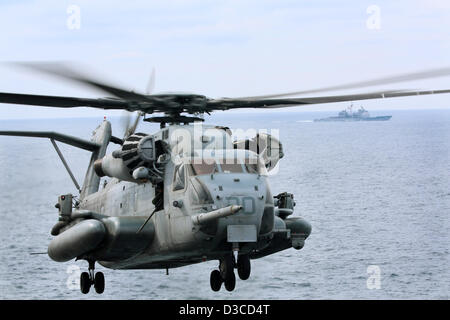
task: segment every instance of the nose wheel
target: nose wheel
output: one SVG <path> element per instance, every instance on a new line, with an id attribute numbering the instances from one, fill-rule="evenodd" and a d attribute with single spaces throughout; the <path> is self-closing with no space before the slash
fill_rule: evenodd
<path id="1" fill-rule="evenodd" d="M 91 285 L 91 281 L 90 276 L 88 272 L 83 272 L 82 274 L 81 272 L 80 283 L 80 287 L 81 291 L 83 294 L 87 294 L 89 292 Z"/>
<path id="2" fill-rule="evenodd" d="M 230 272 L 230 274 L 228 278 L 224 280 L 224 284 L 227 291 L 233 291 L 235 288 L 236 282 L 236 278 L 234 272 Z"/>
<path id="3" fill-rule="evenodd" d="M 210 277 L 210 281 L 211 289 L 216 292 L 220 290 L 223 283 L 227 291 L 232 291 L 235 289 L 236 281 L 236 277 L 234 271 L 236 267 L 238 271 L 239 278 L 243 280 L 247 280 L 250 275 L 250 258 L 246 255 L 238 256 L 237 263 L 233 255 L 229 255 L 220 260 L 219 270 L 212 270 Z"/>
<path id="4" fill-rule="evenodd" d="M 82 294 L 87 294 L 90 290 L 90 288 L 93 284 L 95 291 L 99 294 L 100 294 L 104 292 L 105 285 L 105 281 L 104 274 L 101 272 L 94 273 L 95 263 L 95 261 L 89 261 L 89 272 L 85 272 L 81 273 L 80 280 L 80 287 Z"/>
<path id="5" fill-rule="evenodd" d="M 211 273 L 210 277 L 210 281 L 211 289 L 216 292 L 219 291 L 223 282 L 223 280 L 222 278 L 219 270 L 213 270 Z"/>
<path id="6" fill-rule="evenodd" d="M 249 255 L 242 255 L 238 257 L 237 266 L 238 274 L 240 279 L 243 280 L 247 280 L 250 276 L 251 271 L 251 267 L 250 258 L 247 256 Z"/>

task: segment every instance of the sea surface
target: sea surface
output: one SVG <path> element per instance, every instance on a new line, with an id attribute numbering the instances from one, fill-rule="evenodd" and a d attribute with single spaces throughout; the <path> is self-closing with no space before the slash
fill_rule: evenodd
<path id="1" fill-rule="evenodd" d="M 321 299 L 450 299 L 450 110 L 378 111 L 371 115 L 392 114 L 392 120 L 384 122 L 331 122 L 313 123 L 312 119 L 333 115 L 333 112 L 228 113 L 216 112 L 206 121 L 235 129 L 268 129 L 269 133 L 278 131 L 286 155 L 279 163 L 278 173 L 270 177 L 273 195 L 285 191 L 295 194 L 295 215 L 302 216 L 312 224 L 312 232 L 302 250 L 289 249 L 252 262 L 252 275 L 248 281 L 237 280 L 235 291 L 212 292 L 209 283 L 210 271 L 218 267 L 216 260 L 170 270 L 168 277 L 163 270 L 111 270 L 97 266 L 106 276 L 105 294 L 99 295 L 92 290 L 88 295 L 81 294 L 76 282 L 79 272 L 88 269 L 85 261 L 57 263 L 44 254 L 51 239 L 50 230 L 57 220 L 55 205 L 58 195 L 76 191 L 56 153 L 48 139 L 9 137 L 0 137 L 0 299 Z M 88 138 L 102 118 L 80 119 L 16 120 L 0 121 L 0 130 L 52 130 Z M 58 143 L 80 184 L 90 156 L 88 152 Z M 122 136 L 120 119 L 112 118 L 114 135 Z M 142 123 L 138 131 L 151 132 L 158 129 L 155 124 Z"/>

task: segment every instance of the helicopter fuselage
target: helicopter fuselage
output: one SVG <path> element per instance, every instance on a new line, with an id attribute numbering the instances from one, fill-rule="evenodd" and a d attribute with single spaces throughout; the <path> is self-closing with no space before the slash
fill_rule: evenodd
<path id="1" fill-rule="evenodd" d="M 268 182 L 267 168 L 261 156 L 248 148 L 249 143 L 232 144 L 230 130 L 215 126 L 177 125 L 164 129 L 152 136 L 136 134 L 123 144 L 122 149 L 96 162 L 96 172 L 102 175 L 110 175 L 111 179 L 105 181 L 102 188 L 81 198 L 77 206 L 73 221 L 60 230 L 50 246 L 49 253 L 52 259 L 62 261 L 67 258 L 68 248 L 79 247 L 77 257 L 92 261 L 97 261 L 105 267 L 116 269 L 141 269 L 172 268 L 209 260 L 217 260 L 235 250 L 241 255 L 257 258 L 291 247 L 301 248 L 311 229 L 309 223 L 300 218 L 285 218 L 294 210 L 276 206 Z M 145 166 L 158 178 L 140 175 L 143 169 L 139 155 L 143 152 L 159 160 Z M 286 215 L 280 214 L 280 210 L 292 210 Z M 215 219 L 198 219 L 207 215 Z M 273 148 L 282 155 L 281 148 Z"/>
<path id="2" fill-rule="evenodd" d="M 228 227 L 238 226 L 249 233 L 237 240 L 243 244 L 239 250 L 243 254 L 248 253 L 257 248 L 257 241 L 261 231 L 266 238 L 273 229 L 260 229 L 262 225 L 273 225 L 273 216 L 274 206 L 267 182 L 267 177 L 256 173 L 252 174 L 245 172 L 243 166 L 240 172 L 230 173 L 219 172 L 196 176 L 186 170 L 184 177 L 184 186 L 175 191 L 172 183 L 164 186 L 164 208 L 156 212 L 150 223 L 154 225 L 155 234 L 148 246 L 141 254 L 125 260 L 99 262 L 106 267 L 124 269 L 133 268 L 147 269 L 156 268 L 168 268 L 220 258 L 231 249 L 227 233 Z M 132 216 L 137 217 L 147 217 L 156 208 L 152 201 L 155 197 L 155 187 L 149 182 L 139 184 L 112 179 L 102 190 L 89 196 L 81 202 L 80 209 L 88 210 L 112 217 Z M 193 216 L 232 205 L 241 205 L 243 209 L 231 216 L 224 217 L 205 225 L 195 225 Z M 165 180 L 171 182 L 174 178 L 174 165 L 170 163 L 166 165 Z M 206 199 L 198 198 L 207 193 Z M 264 212 L 267 216 L 263 220 Z"/>

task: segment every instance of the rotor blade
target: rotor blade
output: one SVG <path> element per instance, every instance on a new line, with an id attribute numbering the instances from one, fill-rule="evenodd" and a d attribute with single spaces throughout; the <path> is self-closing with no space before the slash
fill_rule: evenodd
<path id="1" fill-rule="evenodd" d="M 242 108 L 276 108 L 310 104 L 315 104 L 385 98 L 450 93 L 450 89 L 443 90 L 411 91 L 387 91 L 358 94 L 334 96 L 328 96 L 297 98 L 271 99 L 207 99 L 202 102 L 189 105 L 185 105 L 186 96 L 177 94 L 159 95 L 151 95 L 148 102 L 142 102 L 132 103 L 118 99 L 105 98 L 101 99 L 93 99 L 35 95 L 7 93 L 0 93 L 0 102 L 18 104 L 70 108 L 75 107 L 89 107 L 105 109 L 119 109 L 131 111 L 140 111 L 145 113 L 164 112 L 171 114 L 178 114 L 183 112 L 196 113 L 210 112 L 216 110 L 222 110 Z"/>
<path id="2" fill-rule="evenodd" d="M 75 71 L 66 64 L 58 63 L 32 63 L 16 62 L 18 63 L 13 63 L 13 65 L 37 71 L 59 77 L 68 80 L 83 84 L 103 91 L 125 100 L 142 101 L 147 101 L 146 96 L 129 90 L 122 89 L 118 87 L 110 85 L 94 79 L 88 76 Z"/>
<path id="3" fill-rule="evenodd" d="M 174 113 L 185 112 L 186 109 L 182 103 L 180 104 L 178 100 L 184 100 L 186 95 L 171 94 L 165 95 L 155 95 L 147 96 L 147 101 L 133 102 L 123 100 L 116 98 L 101 98 L 97 99 L 69 97 L 52 96 L 28 94 L 8 93 L 0 92 L 0 103 L 42 106 L 49 107 L 71 108 L 76 107 L 89 107 L 105 109 L 117 109 L 126 110 L 131 112 L 136 111 L 140 111 L 147 114 L 151 114 L 155 112 L 167 112 Z M 197 111 L 194 106 L 194 111 Z M 198 110 L 203 112 L 205 110 Z"/>
<path id="4" fill-rule="evenodd" d="M 136 130 L 139 123 L 139 121 L 141 117 L 144 114 L 141 112 L 137 112 L 137 114 L 131 127 L 130 126 L 129 135 L 130 135 L 134 134 Z"/>
<path id="5" fill-rule="evenodd" d="M 73 146 L 79 148 L 90 151 L 94 151 L 98 150 L 101 146 L 99 144 L 73 136 L 68 135 L 56 132 L 48 131 L 0 131 L 0 136 L 14 136 L 31 137 L 48 138 L 62 142 Z"/>
<path id="6" fill-rule="evenodd" d="M 126 120 L 123 121 L 125 122 L 123 140 L 124 140 L 130 136 L 135 133 L 137 127 L 140 119 L 143 114 L 141 112 L 137 112 L 137 113 L 133 121 L 131 121 L 131 116 L 133 115 L 129 112 L 125 112 L 127 113 L 123 116 Z"/>
<path id="7" fill-rule="evenodd" d="M 374 92 L 370 93 L 334 96 L 312 97 L 299 98 L 269 99 L 242 100 L 236 99 L 210 100 L 207 104 L 207 108 L 214 110 L 222 110 L 244 108 L 278 108 L 302 105 L 317 104 L 339 102 L 362 100 L 388 98 L 412 96 L 450 93 L 450 89 L 443 90 L 411 91 L 396 91 Z"/>
<path id="8" fill-rule="evenodd" d="M 71 97 L 51 96 L 28 94 L 6 93 L 0 92 L 0 103 L 18 104 L 25 105 L 30 105 L 50 107 L 72 108 L 73 107 L 89 107 L 105 109 L 116 109 L 135 110 L 125 101 L 120 100 L 103 98 L 104 99 L 97 99 L 81 98 Z"/>
<path id="9" fill-rule="evenodd" d="M 155 68 L 152 68 L 152 72 L 148 82 L 147 85 L 145 94 L 149 95 L 154 91 L 155 83 Z"/>
<path id="10" fill-rule="evenodd" d="M 397 75 L 375 79 L 359 82 L 354 82 L 346 84 L 307 90 L 284 93 L 266 95 L 245 97 L 240 97 L 235 99 L 264 99 L 297 95 L 316 93 L 331 91 L 335 91 L 349 89 L 353 89 L 380 85 L 397 83 L 424 79 L 428 79 L 442 77 L 450 75 L 450 67 L 446 68 L 442 68 L 429 70 L 405 74 Z"/>
<path id="11" fill-rule="evenodd" d="M 123 134 L 123 139 L 125 139 L 128 137 L 127 133 L 129 129 L 130 125 L 131 117 L 131 113 L 128 111 L 123 111 L 121 116 L 120 119 L 120 123 L 122 128 Z"/>

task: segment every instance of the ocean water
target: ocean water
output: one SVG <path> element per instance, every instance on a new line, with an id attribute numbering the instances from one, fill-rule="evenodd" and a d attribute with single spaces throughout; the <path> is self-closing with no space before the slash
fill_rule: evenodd
<path id="1" fill-rule="evenodd" d="M 77 272 L 88 269 L 85 261 L 55 263 L 45 254 L 30 254 L 45 252 L 51 237 L 49 233 L 57 218 L 56 204 L 58 195 L 76 191 L 70 179 L 48 139 L 9 137 L 0 137 L 0 299 L 341 299 L 449 299 L 450 287 L 450 110 L 414 111 L 371 112 L 373 115 L 392 114 L 393 118 L 388 122 L 314 123 L 312 119 L 332 115 L 324 112 L 236 113 L 215 113 L 207 121 L 232 128 L 277 130 L 286 155 L 280 162 L 278 173 L 270 178 L 273 194 L 285 191 L 293 193 L 297 204 L 295 214 L 302 216 L 312 224 L 313 230 L 302 250 L 289 249 L 252 262 L 252 275 L 248 281 L 237 280 L 235 292 L 228 292 L 223 288 L 217 293 L 210 290 L 209 273 L 218 266 L 212 261 L 171 270 L 167 277 L 164 270 L 111 270 L 97 266 L 106 276 L 105 294 L 99 295 L 92 290 L 88 295 L 82 295 L 76 284 Z M 0 130 L 52 130 L 88 138 L 101 119 L 22 120 L 0 121 Z M 58 143 L 79 182 L 83 180 L 90 153 Z M 120 120 L 112 118 L 114 134 L 121 136 Z M 156 125 L 142 124 L 139 130 L 151 132 L 157 129 Z"/>

